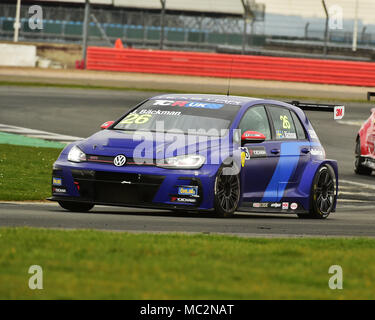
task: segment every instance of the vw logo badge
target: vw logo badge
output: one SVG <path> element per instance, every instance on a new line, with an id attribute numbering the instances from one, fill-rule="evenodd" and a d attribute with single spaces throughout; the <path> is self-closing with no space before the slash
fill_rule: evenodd
<path id="1" fill-rule="evenodd" d="M 114 158 L 114 165 L 118 167 L 120 167 L 124 165 L 125 165 L 127 159 L 126 158 L 124 155 L 119 155 Z"/>

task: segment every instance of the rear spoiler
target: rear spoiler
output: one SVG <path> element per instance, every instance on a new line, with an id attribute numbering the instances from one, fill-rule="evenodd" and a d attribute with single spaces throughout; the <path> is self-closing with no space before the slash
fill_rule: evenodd
<path id="1" fill-rule="evenodd" d="M 286 102 L 303 110 L 308 111 L 316 111 L 329 112 L 333 112 L 334 114 L 334 120 L 338 120 L 343 118 L 345 113 L 345 106 L 341 105 L 320 104 L 306 103 L 301 102 L 297 101 Z"/>

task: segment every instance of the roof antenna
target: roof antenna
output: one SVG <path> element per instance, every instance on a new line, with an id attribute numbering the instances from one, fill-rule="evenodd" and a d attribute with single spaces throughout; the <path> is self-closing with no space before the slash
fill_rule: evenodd
<path id="1" fill-rule="evenodd" d="M 234 58 L 232 58 L 230 72 L 228 80 L 227 96 L 231 95 L 230 94 L 230 87 L 231 83 L 232 75 L 233 68 Z"/>

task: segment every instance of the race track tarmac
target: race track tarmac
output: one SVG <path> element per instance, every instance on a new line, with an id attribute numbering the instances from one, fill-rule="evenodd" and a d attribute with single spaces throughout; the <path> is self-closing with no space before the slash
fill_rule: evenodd
<path id="1" fill-rule="evenodd" d="M 28 204 L 0 203 L 0 226 L 6 226 L 10 227 L 21 226 L 51 228 L 78 229 L 92 229 L 116 231 L 145 232 L 175 232 L 220 234 L 235 235 L 247 237 L 259 236 L 274 237 L 304 237 L 317 236 L 334 237 L 338 236 L 353 237 L 375 237 L 375 214 L 368 208 L 363 208 L 355 211 L 346 209 L 342 209 L 332 215 L 326 220 L 302 220 L 293 215 L 249 214 L 237 214 L 232 218 L 217 218 L 209 214 L 182 214 L 165 211 L 112 207 L 98 206 L 88 213 L 72 213 L 60 208 L 57 204 Z"/>

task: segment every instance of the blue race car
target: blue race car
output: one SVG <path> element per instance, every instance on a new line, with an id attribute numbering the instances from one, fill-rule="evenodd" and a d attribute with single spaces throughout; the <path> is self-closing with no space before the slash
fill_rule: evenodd
<path id="1" fill-rule="evenodd" d="M 303 110 L 334 111 L 336 119 L 343 116 L 344 107 L 293 102 L 289 103 L 277 101 L 243 97 L 212 95 L 161 95 L 142 102 L 116 121 L 108 121 L 102 125 L 102 130 L 88 138 L 68 145 L 62 152 L 53 166 L 52 183 L 52 196 L 49 200 L 57 201 L 61 207 L 71 211 L 88 211 L 96 205 L 108 205 L 205 212 L 213 211 L 220 216 L 227 217 L 238 211 L 297 214 L 301 218 L 325 218 L 336 209 L 338 186 L 338 169 L 336 161 L 326 159 L 324 149 Z"/>

